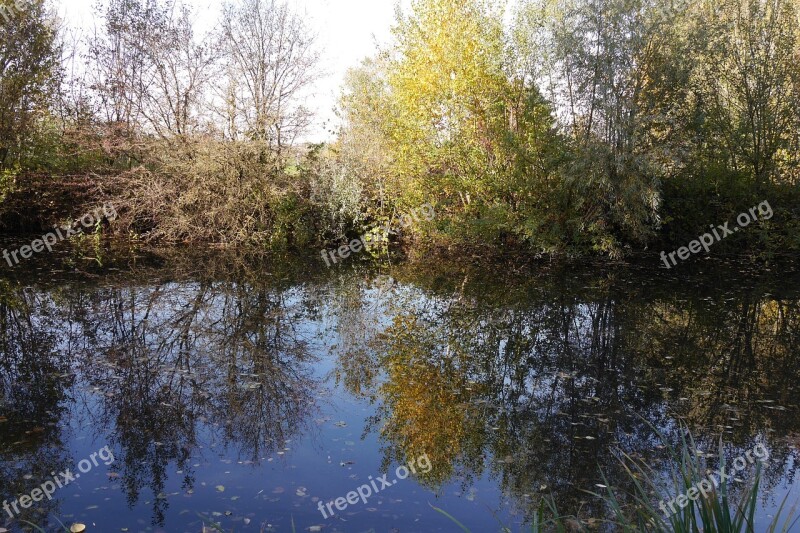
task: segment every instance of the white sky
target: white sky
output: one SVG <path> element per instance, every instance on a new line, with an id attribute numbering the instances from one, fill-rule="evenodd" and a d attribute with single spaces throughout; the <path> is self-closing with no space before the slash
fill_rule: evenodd
<path id="1" fill-rule="evenodd" d="M 375 51 L 375 42 L 386 43 L 390 36 L 390 28 L 394 20 L 395 0 L 288 0 L 297 10 L 308 14 L 308 24 L 319 34 L 319 46 L 324 58 L 320 69 L 328 74 L 318 82 L 314 95 L 310 97 L 307 106 L 317 112 L 317 126 L 310 139 L 315 141 L 329 139 L 325 132 L 324 124 L 334 120 L 333 110 L 347 69 L 356 65 Z M 58 7 L 59 13 L 69 27 L 88 29 L 101 22 L 94 19 L 92 7 L 97 0 L 53 0 Z M 220 18 L 222 0 L 185 0 L 193 8 L 201 30 L 212 28 Z"/>

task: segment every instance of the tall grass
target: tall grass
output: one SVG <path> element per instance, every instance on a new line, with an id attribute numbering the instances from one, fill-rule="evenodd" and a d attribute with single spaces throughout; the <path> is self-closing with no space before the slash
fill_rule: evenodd
<path id="1" fill-rule="evenodd" d="M 661 440 L 666 444 L 671 466 L 667 481 L 642 460 L 637 460 L 623 453 L 620 461 L 633 485 L 633 491 L 627 495 L 634 503 L 626 508 L 618 491 L 609 486 L 604 494 L 594 494 L 604 500 L 612 512 L 616 529 L 624 531 L 669 532 L 699 532 L 740 533 L 756 531 L 755 514 L 761 496 L 762 464 L 757 461 L 755 465 L 755 474 L 742 488 L 738 501 L 733 502 L 728 482 L 720 482 L 718 487 L 714 484 L 708 484 L 710 491 L 698 494 L 696 499 L 687 499 L 686 507 L 674 506 L 676 512 L 672 513 L 668 507 L 666 513 L 659 505 L 654 503 L 655 498 L 668 501 L 697 489 L 708 477 L 706 465 L 691 435 L 687 432 L 682 435 L 679 448 L 674 447 L 660 434 Z M 797 504 L 786 510 L 788 494 L 779 507 L 774 518 L 769 523 L 760 525 L 759 532 L 790 531 L 797 521 L 792 519 L 796 514 Z M 719 470 L 728 471 L 725 453 L 720 441 L 718 456 Z"/>
<path id="2" fill-rule="evenodd" d="M 756 461 L 754 476 L 743 487 L 735 503 L 727 482 L 720 482 L 718 488 L 711 484 L 705 495 L 698 493 L 696 500 L 689 499 L 684 508 L 675 504 L 673 514 L 667 505 L 667 513 L 659 505 L 659 500 L 667 502 L 700 486 L 701 482 L 708 479 L 706 464 L 691 435 L 686 432 L 677 447 L 672 446 L 663 436 L 659 434 L 667 449 L 670 468 L 667 475 L 656 471 L 643 461 L 622 453 L 619 460 L 633 489 L 629 491 L 622 491 L 609 483 L 605 475 L 601 473 L 606 489 L 604 493 L 588 492 L 604 502 L 609 511 L 609 518 L 604 520 L 581 520 L 577 517 L 560 515 L 551 496 L 543 500 L 530 525 L 531 533 L 545 532 L 590 531 L 602 523 L 604 530 L 631 532 L 674 533 L 770 533 L 792 531 L 800 518 L 797 514 L 797 501 L 788 509 L 788 494 L 783 500 L 771 521 L 756 528 L 755 519 L 758 499 L 762 496 L 762 464 Z M 719 468 L 727 471 L 727 463 L 721 442 L 718 453 Z M 469 529 L 443 510 L 433 507 L 468 533 Z"/>

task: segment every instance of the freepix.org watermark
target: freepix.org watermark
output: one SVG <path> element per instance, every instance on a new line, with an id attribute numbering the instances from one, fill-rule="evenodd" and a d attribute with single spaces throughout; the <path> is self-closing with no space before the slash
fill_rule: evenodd
<path id="1" fill-rule="evenodd" d="M 349 505 L 355 505 L 360 501 L 365 504 L 371 496 L 376 494 L 381 491 L 394 485 L 400 480 L 404 480 L 412 473 L 416 474 L 419 467 L 419 472 L 424 473 L 430 472 L 432 468 L 430 460 L 427 454 L 423 454 L 416 459 L 416 461 L 412 460 L 407 466 L 398 466 L 395 471 L 396 479 L 388 480 L 389 473 L 373 479 L 373 476 L 369 476 L 369 483 L 363 485 L 359 487 L 354 491 L 347 492 L 346 496 L 337 498 L 325 504 L 321 499 L 318 503 L 318 509 L 324 518 L 326 519 L 335 515 L 334 507 L 339 511 L 345 511 Z"/>
<path id="2" fill-rule="evenodd" d="M 9 518 L 13 518 L 21 512 L 19 508 L 28 509 L 34 504 L 32 503 L 41 501 L 45 498 L 52 500 L 53 495 L 57 490 L 65 487 L 79 478 L 81 474 L 85 474 L 92 470 L 92 468 L 99 466 L 98 458 L 104 465 L 109 466 L 114 462 L 115 457 L 107 445 L 96 452 L 92 453 L 89 459 L 84 459 L 79 462 L 77 466 L 79 473 L 74 473 L 67 469 L 62 473 L 51 472 L 52 480 L 48 480 L 43 483 L 37 488 L 33 489 L 29 494 L 20 496 L 11 502 L 4 500 L 2 506 Z"/>
<path id="3" fill-rule="evenodd" d="M 54 245 L 66 239 L 69 239 L 80 233 L 82 229 L 90 229 L 95 227 L 100 221 L 104 220 L 113 221 L 118 217 L 115 207 L 111 204 L 107 204 L 102 207 L 94 210 L 92 213 L 88 213 L 82 217 L 75 223 L 61 227 L 56 226 L 54 231 L 45 235 L 40 239 L 36 239 L 29 245 L 25 245 L 18 249 L 10 252 L 6 249 L 2 250 L 3 258 L 8 262 L 9 266 L 13 267 L 21 262 L 19 256 L 23 259 L 29 259 L 34 253 L 38 253 L 46 249 L 51 252 Z"/>
<path id="4" fill-rule="evenodd" d="M 718 226 L 711 225 L 712 233 L 706 233 L 690 243 L 688 247 L 682 247 L 668 254 L 662 250 L 660 257 L 668 269 L 670 269 L 678 264 L 675 257 L 676 253 L 680 260 L 687 260 L 692 254 L 696 254 L 703 250 L 708 253 L 712 245 L 720 241 L 759 220 L 759 214 L 762 220 L 768 220 L 772 218 L 774 214 L 772 209 L 768 201 L 764 201 L 756 207 L 751 208 L 748 212 L 741 213 L 737 218 L 738 227 L 730 228 L 730 222 L 726 222 L 724 225 Z M 668 258 L 672 262 L 671 266 Z"/>
<path id="5" fill-rule="evenodd" d="M 706 499 L 722 483 L 726 483 L 749 465 L 755 464 L 757 460 L 763 463 L 767 462 L 769 458 L 769 452 L 765 446 L 759 443 L 752 450 L 748 450 L 744 455 L 736 458 L 732 463 L 732 468 L 728 469 L 726 474 L 725 468 L 721 468 L 696 484 L 686 492 L 668 501 L 661 500 L 659 507 L 667 518 L 677 513 L 676 504 L 682 509 L 686 507 L 690 501 L 695 501 L 701 496 Z"/>
<path id="6" fill-rule="evenodd" d="M 398 225 L 404 228 L 411 226 L 414 222 L 423 219 L 430 222 L 435 218 L 435 212 L 433 207 L 429 204 L 425 204 L 414 210 L 409 213 L 397 216 L 393 220 L 389 220 L 380 232 L 371 231 L 345 245 L 333 250 L 322 250 L 321 255 L 327 266 L 331 267 L 331 261 L 335 264 L 338 262 L 337 257 L 341 259 L 346 259 L 352 254 L 358 253 L 362 251 L 368 251 L 374 246 L 378 244 L 377 240 L 387 238 L 388 235 L 397 233 L 396 229 Z"/>

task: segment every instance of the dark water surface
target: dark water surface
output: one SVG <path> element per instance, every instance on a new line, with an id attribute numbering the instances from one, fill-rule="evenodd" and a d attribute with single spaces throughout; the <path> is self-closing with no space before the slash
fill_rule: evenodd
<path id="1" fill-rule="evenodd" d="M 658 469 L 665 450 L 653 427 L 676 439 L 683 419 L 704 449 L 714 453 L 721 435 L 732 458 L 761 443 L 769 449 L 761 523 L 788 493 L 792 505 L 800 499 L 794 480 L 800 433 L 797 393 L 800 374 L 800 275 L 790 265 L 752 270 L 710 260 L 670 271 L 659 270 L 657 259 L 646 264 L 472 268 L 438 261 L 372 269 L 326 269 L 321 261 L 290 258 L 246 262 L 221 258 L 169 256 L 94 260 L 79 256 L 43 258 L 0 274 L 0 499 L 11 502 L 68 469 L 81 476 L 12 519 L 0 508 L 0 528 L 23 530 L 22 519 L 52 531 L 59 523 L 85 522 L 90 532 L 140 531 L 201 532 L 204 518 L 227 531 L 321 531 L 460 531 L 433 506 L 443 509 L 475 531 L 523 530 L 545 495 L 552 495 L 563 513 L 602 518 L 606 509 L 590 494 L 606 481 L 623 491 L 631 485 L 615 458 L 623 450 Z M 318 508 L 364 486 L 381 490 L 325 518 Z"/>

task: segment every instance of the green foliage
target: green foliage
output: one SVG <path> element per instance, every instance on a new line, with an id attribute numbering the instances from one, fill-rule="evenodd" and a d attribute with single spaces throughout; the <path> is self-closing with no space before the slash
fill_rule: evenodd
<path id="1" fill-rule="evenodd" d="M 701 482 L 709 484 L 706 462 L 690 435 L 682 437 L 678 446 L 674 447 L 663 435 L 658 434 L 668 451 L 671 470 L 666 475 L 640 460 L 623 453 L 620 460 L 633 488 L 632 494 L 623 493 L 609 485 L 604 476 L 605 493 L 588 492 L 604 502 L 611 515 L 608 521 L 616 531 L 659 533 L 696 533 L 705 531 L 723 533 L 788 532 L 800 521 L 800 517 L 796 518 L 797 506 L 787 507 L 788 493 L 775 515 L 762 529 L 756 530 L 755 511 L 763 495 L 761 488 L 762 464 L 756 461 L 754 475 L 741 492 L 740 500 L 732 505 L 728 482 L 723 482 L 706 496 L 698 491 Z M 531 533 L 547 531 L 592 531 L 591 526 L 601 521 L 597 518 L 585 520 L 560 515 L 552 499 L 544 498 L 531 525 Z M 677 512 L 667 516 L 654 500 L 670 501 L 678 495 L 686 495 L 692 491 L 699 496 L 695 499 L 686 498 L 688 503 L 685 507 L 675 506 Z M 717 457 L 719 468 L 729 470 L 721 442 Z M 433 508 L 453 521 L 462 531 L 471 531 L 454 517 L 440 509 Z"/>
<path id="2" fill-rule="evenodd" d="M 24 153 L 31 149 L 29 142 L 31 133 L 42 113 L 46 111 L 57 89 L 56 80 L 60 51 L 56 43 L 55 23 L 45 8 L 45 0 L 36 0 L 25 3 L 25 10 L 10 7 L 17 4 L 10 0 L 0 0 L 5 12 L 13 13 L 7 22 L 0 15 L 0 170 L 17 164 Z"/>
<path id="3" fill-rule="evenodd" d="M 3 202 L 8 194 L 13 191 L 13 190 L 19 169 L 0 169 L 0 204 Z"/>
<path id="4" fill-rule="evenodd" d="M 64 174 L 71 175 L 84 173 L 88 171 L 104 173 L 114 169 L 102 147 L 103 143 L 108 143 L 110 136 L 103 136 L 84 123 L 71 123 L 66 128 L 54 117 L 47 113 L 37 121 L 30 133 L 27 149 L 20 156 L 20 166 L 29 172 L 44 173 L 56 176 Z"/>
<path id="5" fill-rule="evenodd" d="M 373 147 L 357 166 L 373 169 L 380 178 L 380 202 L 393 205 L 400 213 L 428 201 L 445 217 L 438 224 L 420 227 L 423 236 L 442 241 L 496 243 L 506 235 L 538 243 L 538 236 L 531 232 L 531 218 L 540 219 L 539 210 L 547 207 L 550 190 L 548 179 L 560 154 L 549 108 L 533 85 L 509 75 L 512 59 L 508 54 L 502 23 L 502 12 L 496 3 L 473 0 L 414 2 L 411 15 L 398 17 L 394 47 L 350 74 L 348 90 L 342 101 L 346 123 L 340 140 L 344 153 L 360 154 L 356 147 L 369 131 Z M 379 149 L 383 157 L 372 155 Z"/>
<path id="6" fill-rule="evenodd" d="M 321 145 L 312 148 L 301 170 L 308 179 L 311 189 L 311 200 L 322 212 L 325 220 L 323 231 L 329 233 L 328 238 L 337 239 L 360 227 L 365 220 L 365 215 L 362 211 L 363 206 L 370 204 L 365 199 L 365 184 L 359 177 L 360 172 L 351 166 L 351 159 L 344 154 Z"/>
<path id="7" fill-rule="evenodd" d="M 793 207 L 800 198 L 800 19 L 799 0 L 733 0 L 665 3 L 659 0 L 523 0 L 512 14 L 503 0 L 413 0 L 408 11 L 398 10 L 392 41 L 348 73 L 339 111 L 343 125 L 334 144 L 298 149 L 295 142 L 311 121 L 298 93 L 315 79 L 316 52 L 304 22 L 283 3 L 249 2 L 226 10 L 232 17 L 225 33 L 242 39 L 216 50 L 209 42 L 198 42 L 186 8 L 173 12 L 164 4 L 117 0 L 101 11 L 105 33 L 91 42 L 86 79 L 77 81 L 87 96 L 60 94 L 59 48 L 51 18 L 42 0 L 34 1 L 0 32 L 0 200 L 15 183 L 20 196 L 32 176 L 50 175 L 71 184 L 92 182 L 98 201 L 114 196 L 128 215 L 122 229 L 152 240 L 296 245 L 343 240 L 428 202 L 436 208 L 436 221 L 414 225 L 399 237 L 406 241 L 454 248 L 513 249 L 552 254 L 602 254 L 614 257 L 655 244 L 680 243 L 768 198 L 776 210 L 775 219 L 716 248 L 723 252 L 744 244 L 770 255 L 783 249 L 800 250 L 800 216 Z M 214 65 L 226 75 L 213 102 L 206 102 Z M 284 36 L 262 50 L 268 24 L 282 26 Z M 206 107 L 220 120 L 204 124 Z"/>
<path id="8" fill-rule="evenodd" d="M 697 493 L 697 487 L 708 478 L 706 465 L 691 436 L 683 436 L 678 447 L 674 447 L 660 434 L 670 454 L 672 469 L 668 476 L 668 484 L 665 491 L 660 474 L 641 461 L 624 454 L 621 461 L 635 488 L 633 494 L 628 495 L 634 503 L 632 508 L 624 504 L 622 497 L 610 486 L 603 497 L 615 516 L 615 524 L 621 531 L 670 532 L 684 532 L 715 531 L 728 533 L 755 532 L 755 511 L 760 495 L 762 464 L 756 463 L 754 476 L 742 491 L 741 500 L 735 505 L 730 504 L 731 495 L 727 482 L 721 482 L 718 489 L 712 486 L 712 491 L 708 496 L 702 495 L 695 500 L 689 499 L 686 507 L 676 506 L 677 513 L 666 516 L 660 508 L 652 502 L 655 497 L 664 496 L 666 502 L 672 498 L 668 495 L 686 494 L 693 490 Z M 796 513 L 796 507 L 786 508 L 788 493 L 773 519 L 761 530 L 770 532 L 791 530 L 797 519 L 791 521 Z M 729 470 L 721 441 L 717 458 L 720 469 Z"/>
<path id="9" fill-rule="evenodd" d="M 721 2 L 701 2 L 686 13 L 694 22 L 688 25 L 695 45 L 692 55 L 697 61 L 693 82 L 705 118 L 701 130 L 705 138 L 714 140 L 713 153 L 734 169 L 746 169 L 757 187 L 763 189 L 772 179 L 781 180 L 778 170 L 778 153 L 796 144 L 796 136 L 789 132 L 798 124 L 800 89 L 800 71 L 797 60 L 800 44 L 797 33 L 798 7 L 792 0 L 762 2 L 753 0 L 725 0 Z"/>
<path id="10" fill-rule="evenodd" d="M 436 224 L 421 229 L 422 236 L 444 245 L 516 245 L 543 252 L 597 252 L 616 256 L 632 245 L 642 246 L 652 240 L 661 226 L 663 210 L 662 184 L 688 165 L 665 160 L 662 143 L 664 123 L 655 107 L 675 77 L 689 75 L 655 52 L 673 41 L 671 33 L 663 31 L 681 16 L 678 9 L 666 13 L 655 3 L 561 1 L 525 4 L 511 35 L 504 34 L 502 3 L 490 1 L 462 0 L 455 2 L 420 0 L 412 3 L 411 14 L 398 16 L 393 46 L 351 73 L 342 103 L 345 124 L 339 144 L 353 162 L 379 178 L 381 204 L 392 203 L 400 210 L 424 201 L 434 202 L 441 217 Z M 549 79 L 550 102 L 539 89 L 541 79 Z M 363 173 L 353 173 L 368 187 Z"/>

